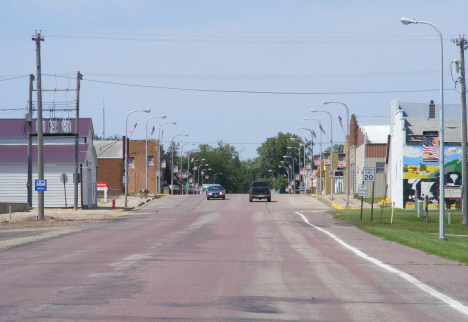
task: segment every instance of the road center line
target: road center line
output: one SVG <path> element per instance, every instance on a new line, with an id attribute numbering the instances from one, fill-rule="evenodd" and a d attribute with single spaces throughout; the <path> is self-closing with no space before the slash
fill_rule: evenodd
<path id="1" fill-rule="evenodd" d="M 468 307 L 464 305 L 458 301 L 444 294 L 421 282 L 415 278 L 408 274 L 398 270 L 374 258 L 369 256 L 363 252 L 352 246 L 348 244 L 331 233 L 325 230 L 310 223 L 306 217 L 300 213 L 296 212 L 307 224 L 328 235 L 333 239 L 346 248 L 352 251 L 359 256 L 390 272 L 400 276 L 401 277 L 436 298 L 442 301 L 448 305 L 466 315 L 468 315 Z"/>

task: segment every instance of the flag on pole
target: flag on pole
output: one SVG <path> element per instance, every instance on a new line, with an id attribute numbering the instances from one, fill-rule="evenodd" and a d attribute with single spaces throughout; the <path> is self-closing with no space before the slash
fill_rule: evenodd
<path id="1" fill-rule="evenodd" d="M 317 138 L 317 137 L 314 131 L 312 131 L 313 137 L 316 138 Z"/>
<path id="2" fill-rule="evenodd" d="M 300 152 L 300 147 L 297 148 L 298 152 Z"/>
<path id="3" fill-rule="evenodd" d="M 307 137 L 306 139 L 305 137 L 305 142 L 308 143 Z"/>
<path id="4" fill-rule="evenodd" d="M 204 171 L 202 169 L 201 173 L 202 177 L 204 175 Z"/>
<path id="5" fill-rule="evenodd" d="M 176 147 L 176 150 L 179 150 L 180 148 L 180 143 L 178 143 Z"/>
<path id="6" fill-rule="evenodd" d="M 290 163 L 289 165 L 289 169 L 292 169 L 292 167 Z"/>
<path id="7" fill-rule="evenodd" d="M 192 164 L 194 162 L 194 158 L 192 158 L 191 161 Z"/>
<path id="8" fill-rule="evenodd" d="M 129 132 L 132 133 L 133 133 L 137 125 L 137 123 L 135 123 L 135 125 L 131 128 Z"/>
<path id="9" fill-rule="evenodd" d="M 195 166 L 193 169 L 193 171 L 197 171 L 198 167 L 199 166 Z"/>
<path id="10" fill-rule="evenodd" d="M 150 136 L 154 134 L 155 128 L 154 126 L 153 126 Z"/>
<path id="11" fill-rule="evenodd" d="M 275 181 L 275 177 L 272 178 L 273 182 Z"/>
<path id="12" fill-rule="evenodd" d="M 207 180 L 209 179 L 209 175 L 207 174 L 205 177 L 206 181 Z"/>
<path id="13" fill-rule="evenodd" d="M 285 177 L 287 177 L 287 175 L 285 174 L 282 175 Z"/>
<path id="14" fill-rule="evenodd" d="M 341 126 L 342 127 L 343 127 L 342 120 L 342 119 L 340 115 L 338 115 L 338 119 Z"/>
<path id="15" fill-rule="evenodd" d="M 319 129 L 325 134 L 325 132 L 322 127 L 320 123 L 319 125 Z"/>

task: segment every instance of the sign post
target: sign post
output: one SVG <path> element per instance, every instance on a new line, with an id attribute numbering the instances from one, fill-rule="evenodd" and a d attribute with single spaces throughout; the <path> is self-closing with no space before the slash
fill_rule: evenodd
<path id="1" fill-rule="evenodd" d="M 365 185 L 359 185 L 358 188 L 358 196 L 361 196 L 361 205 L 360 220 L 362 220 L 363 202 L 363 198 L 367 196 L 367 186 Z"/>
<path id="2" fill-rule="evenodd" d="M 375 168 L 373 167 L 365 167 L 363 168 L 364 182 L 372 182 L 372 192 L 371 211 L 371 221 L 373 221 L 373 211 L 374 195 L 375 175 Z"/>
<path id="3" fill-rule="evenodd" d="M 64 173 L 63 172 L 60 176 L 60 181 L 64 184 L 64 188 L 65 202 L 66 209 L 67 209 L 67 205 L 66 192 L 66 188 L 65 184 L 67 183 L 68 179 L 67 175 Z"/>

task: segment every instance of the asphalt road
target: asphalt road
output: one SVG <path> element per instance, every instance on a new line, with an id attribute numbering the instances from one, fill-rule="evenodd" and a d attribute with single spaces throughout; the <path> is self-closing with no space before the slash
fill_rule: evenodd
<path id="1" fill-rule="evenodd" d="M 468 279 L 466 266 L 371 236 L 336 220 L 323 212 L 329 209 L 314 198 L 301 195 L 273 195 L 271 203 L 260 201 L 248 202 L 248 195 L 229 195 L 226 200 L 206 200 L 204 196 L 166 196 L 140 209 L 141 216 L 131 216 L 92 225 L 72 233 L 9 249 L 0 252 L 0 321 L 53 320 L 148 321 L 157 320 L 192 321 L 468 321 Z"/>

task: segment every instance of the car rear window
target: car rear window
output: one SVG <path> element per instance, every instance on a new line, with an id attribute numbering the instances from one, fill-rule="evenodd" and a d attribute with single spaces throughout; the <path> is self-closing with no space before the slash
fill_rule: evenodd
<path id="1" fill-rule="evenodd" d="M 252 187 L 268 187 L 268 183 L 266 182 L 253 182 L 252 185 Z"/>

